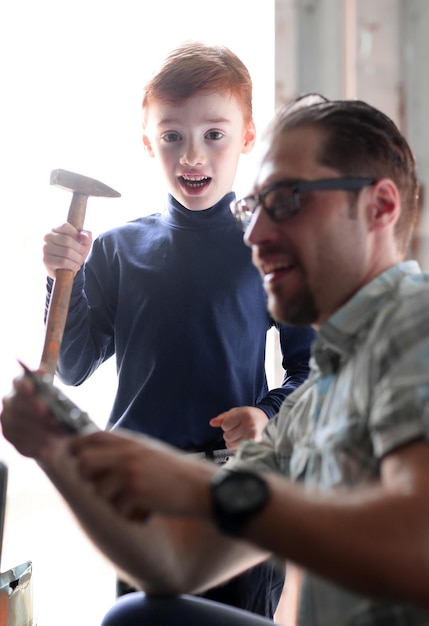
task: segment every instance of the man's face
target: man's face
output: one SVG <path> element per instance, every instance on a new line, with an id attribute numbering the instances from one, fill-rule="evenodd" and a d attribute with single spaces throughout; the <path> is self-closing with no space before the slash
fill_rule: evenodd
<path id="1" fill-rule="evenodd" d="M 235 97 L 225 94 L 216 93 L 212 94 L 197 95 L 178 105 L 174 104 L 151 103 L 147 111 L 147 120 L 143 139 L 150 156 L 157 158 L 161 166 L 169 191 L 182 205 L 191 210 L 201 210 L 209 208 L 219 201 L 225 194 L 231 192 L 240 154 L 251 151 L 254 143 L 254 131 L 253 122 L 245 126 L 242 111 Z"/>
<path id="2" fill-rule="evenodd" d="M 316 191 L 300 193 L 300 209 L 294 216 L 282 222 L 274 222 L 262 207 L 258 207 L 246 232 L 245 241 L 252 246 L 253 261 L 263 277 L 270 313 L 277 320 L 294 324 L 319 326 L 364 284 L 371 269 L 368 242 L 368 229 L 364 208 L 366 195 L 364 189 L 353 204 L 349 194 L 343 191 Z M 341 177 L 335 169 L 318 164 L 316 157 L 324 141 L 320 131 L 310 127 L 293 129 L 275 137 L 264 153 L 257 176 L 254 191 L 261 192 L 272 183 L 285 180 L 294 181 Z"/>

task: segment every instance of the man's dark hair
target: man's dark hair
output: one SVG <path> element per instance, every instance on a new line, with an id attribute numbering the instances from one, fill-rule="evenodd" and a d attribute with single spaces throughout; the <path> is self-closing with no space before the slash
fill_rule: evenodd
<path id="1" fill-rule="evenodd" d="M 298 127 L 310 127 L 317 128 L 325 138 L 320 151 L 316 158 L 319 163 L 337 170 L 342 176 L 358 176 L 374 178 L 389 178 L 395 183 L 399 191 L 401 202 L 401 213 L 396 226 L 396 239 L 403 253 L 407 250 L 418 215 L 418 183 L 414 157 L 408 143 L 392 120 L 385 114 L 368 104 L 358 100 L 344 100 L 330 101 L 320 96 L 321 101 L 312 102 L 306 95 L 281 107 L 265 133 L 270 137 Z"/>

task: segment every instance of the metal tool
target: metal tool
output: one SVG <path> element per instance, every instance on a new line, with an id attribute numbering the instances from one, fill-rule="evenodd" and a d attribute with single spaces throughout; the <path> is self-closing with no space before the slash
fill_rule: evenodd
<path id="1" fill-rule="evenodd" d="M 40 365 L 40 370 L 53 379 L 55 372 L 69 306 L 72 287 L 75 273 L 71 270 L 58 268 L 52 291 L 46 324 L 45 338 Z M 121 194 L 99 181 L 67 170 L 58 169 L 51 172 L 50 183 L 73 192 L 72 198 L 68 214 L 67 221 L 79 231 L 83 229 L 88 196 L 115 197 L 120 197 Z"/>
<path id="2" fill-rule="evenodd" d="M 99 430 L 87 413 L 83 411 L 60 390 L 52 384 L 49 375 L 30 370 L 24 363 L 18 361 L 22 368 L 24 369 L 25 375 L 31 379 L 35 385 L 37 396 L 43 400 L 52 413 L 59 425 L 68 433 L 87 433 Z"/>

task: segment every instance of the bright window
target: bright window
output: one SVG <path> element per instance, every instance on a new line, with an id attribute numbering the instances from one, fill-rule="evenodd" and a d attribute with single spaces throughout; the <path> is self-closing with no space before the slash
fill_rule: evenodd
<path id="1" fill-rule="evenodd" d="M 43 236 L 49 229 L 65 221 L 71 196 L 68 192 L 48 186 L 51 169 L 65 168 L 99 179 L 122 193 L 121 200 L 89 200 L 85 226 L 95 233 L 143 214 L 158 210 L 163 197 L 141 144 L 140 105 L 142 86 L 157 59 L 186 38 L 226 44 L 244 60 L 253 78 L 255 122 L 260 131 L 271 116 L 274 104 L 274 0 L 254 3 L 247 0 L 218 0 L 212 3 L 190 0 L 185 3 L 163 0 L 148 3 L 142 0 L 75 0 L 69 3 L 62 0 L 4 0 L 0 9 L 0 53 L 3 60 L 0 129 L 2 196 L 1 224 L 2 242 L 0 246 L 2 309 L 0 396 L 9 390 L 12 377 L 18 370 L 17 357 L 36 369 L 39 365 L 44 335 L 43 320 L 45 273 L 42 261 Z M 21 458 L 5 440 L 0 438 L 0 456 L 9 466 L 9 485 L 2 571 L 29 559 L 33 561 L 35 582 L 34 599 L 39 626 L 97 624 L 114 600 L 114 571 L 86 540 L 50 483 L 32 460 Z M 114 364 L 111 360 L 80 388 L 66 390 L 101 425 L 105 425 L 114 393 Z M 238 193 L 247 192 L 254 157 L 243 156 L 236 187 Z"/>

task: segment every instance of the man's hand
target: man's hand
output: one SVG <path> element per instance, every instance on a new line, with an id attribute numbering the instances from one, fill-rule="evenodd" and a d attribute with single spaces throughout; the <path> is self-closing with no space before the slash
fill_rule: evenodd
<path id="1" fill-rule="evenodd" d="M 44 237 L 43 256 L 43 261 L 49 276 L 55 280 L 56 269 L 64 269 L 71 270 L 76 273 L 80 269 L 89 253 L 92 243 L 92 234 L 88 231 L 77 231 L 70 223 L 66 223 L 52 230 Z"/>
<path id="2" fill-rule="evenodd" d="M 97 494 L 104 500 L 110 503 L 116 511 L 129 520 L 142 521 L 151 511 L 171 515 L 205 517 L 210 517 L 210 505 L 209 486 L 210 478 L 216 470 L 216 465 L 189 457 L 158 441 L 117 429 L 109 432 L 101 431 L 87 436 L 77 437 L 70 443 L 70 450 L 74 455 L 83 478 L 91 483 Z"/>
<path id="3" fill-rule="evenodd" d="M 42 400 L 37 397 L 34 383 L 27 376 L 23 375 L 14 380 L 13 389 L 3 400 L 3 408 L 0 416 L 0 420 L 4 437 L 24 456 L 31 457 L 41 462 L 46 461 L 62 447 L 66 437 L 63 430 L 58 425 L 55 419 Z"/>
<path id="4" fill-rule="evenodd" d="M 245 407 L 237 407 L 225 412 L 210 420 L 210 425 L 214 427 L 219 427 L 223 429 L 224 433 L 224 440 L 227 448 L 233 452 L 236 452 L 241 442 L 247 440 L 260 441 L 265 426 L 268 422 L 268 418 L 264 411 L 255 407 L 247 406 Z"/>

